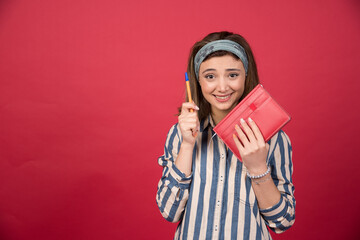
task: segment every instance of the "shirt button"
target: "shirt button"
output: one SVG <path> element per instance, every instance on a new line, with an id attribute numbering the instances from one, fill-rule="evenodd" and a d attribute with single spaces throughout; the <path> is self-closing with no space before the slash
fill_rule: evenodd
<path id="1" fill-rule="evenodd" d="M 221 154 L 221 158 L 223 159 L 224 158 L 224 154 Z"/>
<path id="2" fill-rule="evenodd" d="M 219 230 L 218 229 L 217 224 L 215 227 L 215 231 Z"/>

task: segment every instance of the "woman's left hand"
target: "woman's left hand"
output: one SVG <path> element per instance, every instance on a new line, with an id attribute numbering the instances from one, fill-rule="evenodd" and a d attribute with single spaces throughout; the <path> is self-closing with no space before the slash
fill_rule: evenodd
<path id="1" fill-rule="evenodd" d="M 250 117 L 247 124 L 243 119 L 240 120 L 241 128 L 238 124 L 235 127 L 237 133 L 237 137 L 234 133 L 233 137 L 237 147 L 240 153 L 242 160 L 248 171 L 252 175 L 258 175 L 262 174 L 267 171 L 267 167 L 266 160 L 269 149 L 269 144 L 265 142 L 263 137 L 259 129 L 254 121 Z"/>

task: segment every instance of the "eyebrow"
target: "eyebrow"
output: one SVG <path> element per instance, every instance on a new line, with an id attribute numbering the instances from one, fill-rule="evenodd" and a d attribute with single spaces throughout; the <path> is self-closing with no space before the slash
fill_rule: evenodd
<path id="1" fill-rule="evenodd" d="M 210 68 L 205 70 L 201 73 L 203 74 L 210 71 L 216 71 L 216 69 Z"/>
<path id="2" fill-rule="evenodd" d="M 224 70 L 228 72 L 231 71 L 241 71 L 241 69 L 234 68 L 231 68 Z M 201 73 L 203 74 L 210 71 L 216 71 L 216 69 L 212 68 L 210 68 L 205 70 Z"/>

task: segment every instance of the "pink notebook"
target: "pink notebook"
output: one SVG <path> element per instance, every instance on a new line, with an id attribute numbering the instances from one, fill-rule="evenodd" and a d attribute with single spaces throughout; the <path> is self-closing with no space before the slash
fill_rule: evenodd
<path id="1" fill-rule="evenodd" d="M 241 160 L 240 154 L 233 139 L 233 132 L 237 135 L 235 129 L 236 124 L 240 125 L 240 119 L 242 118 L 247 121 L 249 117 L 257 124 L 266 142 L 280 130 L 285 124 L 289 122 L 291 118 L 287 112 L 274 100 L 260 83 L 219 123 L 215 126 L 214 130 L 217 134 L 234 154 L 235 154 L 238 159 Z"/>

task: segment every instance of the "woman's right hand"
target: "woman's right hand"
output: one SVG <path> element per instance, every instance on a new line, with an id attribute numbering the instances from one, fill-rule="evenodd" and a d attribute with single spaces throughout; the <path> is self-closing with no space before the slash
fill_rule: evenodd
<path id="1" fill-rule="evenodd" d="M 183 140 L 183 143 L 188 144 L 192 146 L 195 144 L 196 137 L 199 130 L 200 125 L 197 113 L 198 108 L 195 103 L 191 102 L 186 102 L 182 104 L 181 113 L 178 118 L 179 125 Z M 191 110 L 195 110 L 192 113 Z"/>

